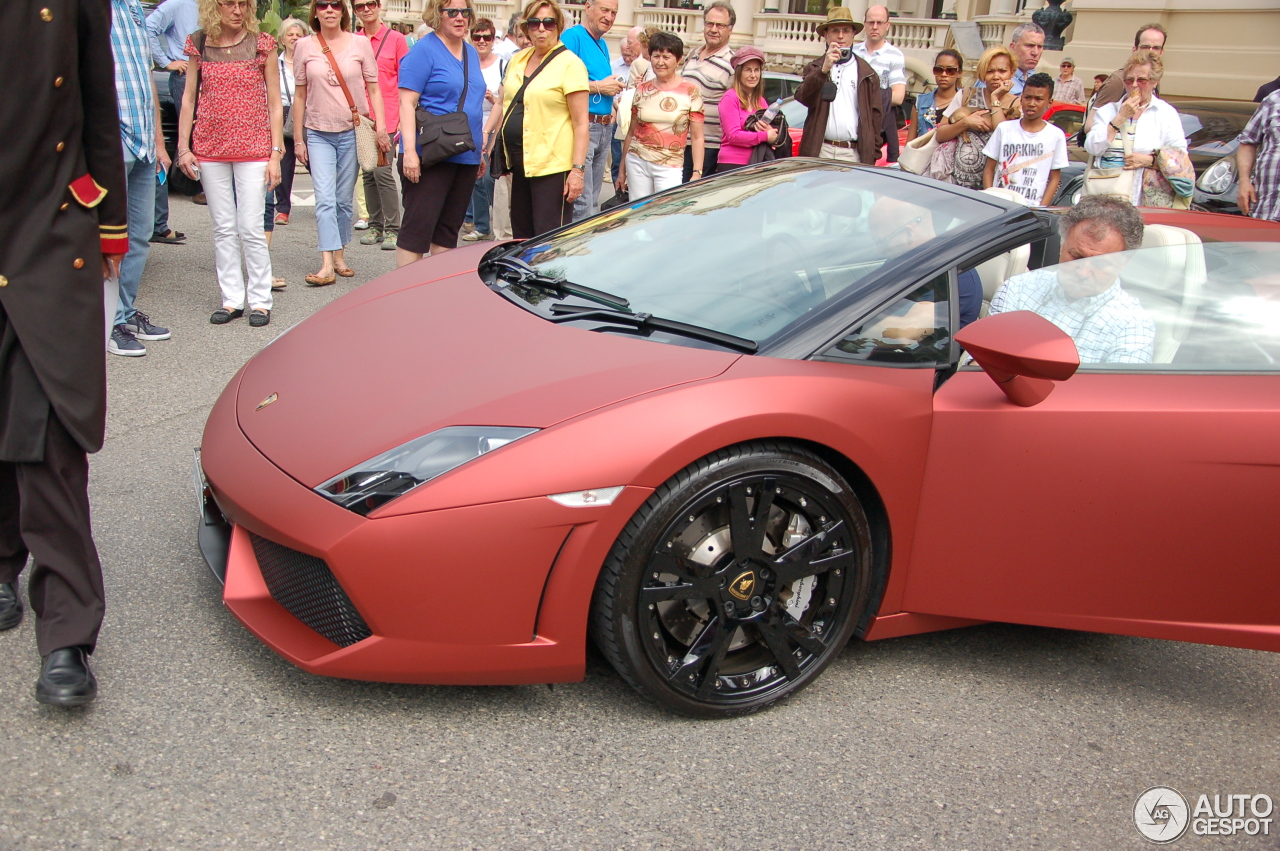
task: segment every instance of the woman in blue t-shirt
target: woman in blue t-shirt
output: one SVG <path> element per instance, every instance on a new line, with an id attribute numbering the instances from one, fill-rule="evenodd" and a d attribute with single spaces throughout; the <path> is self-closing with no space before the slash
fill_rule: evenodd
<path id="1" fill-rule="evenodd" d="M 397 266 L 403 266 L 422 258 L 425 253 L 436 254 L 455 247 L 477 178 L 483 173 L 480 147 L 486 86 L 477 51 L 466 41 L 474 11 L 470 0 L 429 0 L 422 17 L 435 32 L 424 35 L 401 61 L 399 81 L 402 146 L 400 165 L 403 202 L 403 218 L 397 246 Z M 419 106 L 435 116 L 458 112 L 461 98 L 466 96 L 461 110 L 466 114 L 475 148 L 422 169 L 416 144 L 416 111 Z"/>

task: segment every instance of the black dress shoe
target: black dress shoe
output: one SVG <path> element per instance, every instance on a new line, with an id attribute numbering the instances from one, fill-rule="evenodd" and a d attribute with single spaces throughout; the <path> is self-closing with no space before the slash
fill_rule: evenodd
<path id="1" fill-rule="evenodd" d="M 1 583 L 0 588 L 0 630 L 6 630 L 11 629 L 19 625 L 23 617 L 23 608 L 17 591 L 13 583 Z"/>
<path id="2" fill-rule="evenodd" d="M 88 664 L 87 655 L 83 646 L 74 646 L 53 651 L 45 658 L 40 677 L 36 685 L 36 700 L 41 703 L 60 706 L 78 706 L 92 702 L 97 694 L 97 682 Z"/>

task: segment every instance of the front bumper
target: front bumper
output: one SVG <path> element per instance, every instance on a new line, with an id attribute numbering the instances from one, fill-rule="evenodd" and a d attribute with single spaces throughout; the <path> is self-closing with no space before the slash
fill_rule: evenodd
<path id="1" fill-rule="evenodd" d="M 567 508 L 541 496 L 370 520 L 341 508 L 287 476 L 254 448 L 236 423 L 233 401 L 238 382 L 233 381 L 211 413 L 195 468 L 201 508 L 200 547 L 213 572 L 224 581 L 223 602 L 251 632 L 291 663 L 316 674 L 380 681 L 443 684 L 514 684 L 581 680 L 585 665 L 586 620 L 595 576 L 620 528 L 652 491 L 630 487 L 609 507 Z M 263 544 L 302 565 L 284 579 L 327 607 L 317 615 L 283 593 L 264 556 Z M 342 606 L 339 596 L 348 600 L 355 617 L 368 628 L 367 637 L 341 629 L 327 638 L 314 626 Z M 312 571 L 300 580 L 297 570 Z"/>

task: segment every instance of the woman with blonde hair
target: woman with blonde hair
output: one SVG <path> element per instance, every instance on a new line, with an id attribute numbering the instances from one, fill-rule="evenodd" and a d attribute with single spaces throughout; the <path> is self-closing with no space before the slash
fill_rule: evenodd
<path id="1" fill-rule="evenodd" d="M 1087 152 L 1097 158 L 1097 166 L 1137 171 L 1128 199 L 1133 205 L 1188 208 L 1194 191 L 1194 170 L 1187 153 L 1187 144 L 1179 115 L 1174 107 L 1154 94 L 1163 74 L 1163 62 L 1159 55 L 1150 51 L 1137 51 L 1126 61 L 1121 73 L 1127 98 L 1099 107 L 1084 146 Z"/>
<path id="2" fill-rule="evenodd" d="M 499 98 L 502 109 L 493 109 L 484 134 L 486 155 L 499 146 L 505 171 L 512 175 L 510 211 L 513 235 L 524 240 L 572 222 L 573 204 L 583 192 L 586 154 L 589 140 L 587 71 L 582 61 L 559 41 L 565 18 L 556 0 L 532 0 L 526 5 L 519 25 L 532 44 L 516 54 L 508 64 Z"/>
<path id="3" fill-rule="evenodd" d="M 738 49 L 730 63 L 734 70 L 733 86 L 724 94 L 719 103 L 719 112 L 722 130 L 722 143 L 715 173 L 722 173 L 741 167 L 749 162 L 753 149 L 761 143 L 777 144 L 777 128 L 757 120 L 757 111 L 768 108 L 764 96 L 763 74 L 764 54 L 755 46 L 746 46 Z"/>
<path id="4" fill-rule="evenodd" d="M 419 40 L 401 62 L 399 82 L 399 105 L 403 144 L 400 167 L 404 215 L 397 245 L 397 266 L 403 266 L 422 258 L 425 253 L 436 254 L 457 246 L 458 237 L 478 177 L 483 173 L 480 144 L 487 87 L 479 53 L 467 40 L 475 10 L 470 0 L 429 0 L 422 17 L 433 30 Z M 463 111 L 467 118 L 473 148 L 422 168 L 417 144 L 417 111 L 437 116 Z"/>
<path id="5" fill-rule="evenodd" d="M 268 325 L 272 303 L 272 271 L 263 225 L 265 194 L 280 182 L 280 162 L 283 154 L 282 109 L 275 39 L 259 30 L 252 0 L 198 0 L 200 30 L 188 36 L 184 50 L 189 62 L 179 124 L 177 165 L 192 179 L 201 181 L 213 222 L 216 266 L 222 306 L 209 317 L 212 324 L 224 324 L 250 310 L 250 326 Z M 199 116 L 195 114 L 197 94 L 200 102 Z M 246 276 L 241 269 L 242 253 Z"/>
<path id="6" fill-rule="evenodd" d="M 391 147 L 385 124 L 375 56 L 368 38 L 351 32 L 352 15 L 344 0 L 312 0 L 308 18 L 313 35 L 298 41 L 295 51 L 294 145 L 297 159 L 309 168 L 315 192 L 318 245 L 323 260 L 319 272 L 305 276 L 306 283 L 319 287 L 335 283 L 336 276 L 351 277 L 356 273 L 346 265 L 343 255 L 346 243 L 351 239 L 354 194 L 357 171 L 354 110 L 363 116 L 373 115 L 379 149 L 389 153 Z M 335 71 L 335 66 L 342 72 L 341 81 Z"/>
<path id="7" fill-rule="evenodd" d="M 931 175 L 965 187 L 981 190 L 986 159 L 982 151 L 996 125 L 1005 120 L 1020 118 L 1021 112 L 1017 98 L 1011 91 L 1016 62 L 1008 47 L 996 46 L 984 52 L 977 65 L 977 78 L 981 84 L 964 90 L 958 96 L 962 105 L 952 116 L 940 120 L 935 133 L 939 146 L 930 168 Z"/>

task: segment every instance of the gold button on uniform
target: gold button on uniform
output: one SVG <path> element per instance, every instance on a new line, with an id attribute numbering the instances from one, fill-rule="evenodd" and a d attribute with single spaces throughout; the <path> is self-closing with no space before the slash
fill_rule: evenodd
<path id="1" fill-rule="evenodd" d="M 83 268 L 85 261 L 81 258 L 76 258 L 73 263 L 73 267 L 77 269 Z"/>
<path id="2" fill-rule="evenodd" d="M 53 17 L 52 12 L 47 8 L 42 8 L 39 13 L 40 17 L 44 22 L 48 22 L 52 21 Z"/>
<path id="3" fill-rule="evenodd" d="M 65 149 L 65 142 L 59 142 L 56 146 L 56 151 L 61 152 Z"/>
<path id="4" fill-rule="evenodd" d="M 64 77 L 59 76 L 54 79 L 54 87 L 61 87 L 64 81 Z"/>
<path id="5" fill-rule="evenodd" d="M 69 206 L 69 202 L 65 202 L 60 205 L 60 211 L 65 211 Z"/>
<path id="6" fill-rule="evenodd" d="M 0 288 L 7 286 L 8 282 L 8 278 L 0 274 Z"/>

